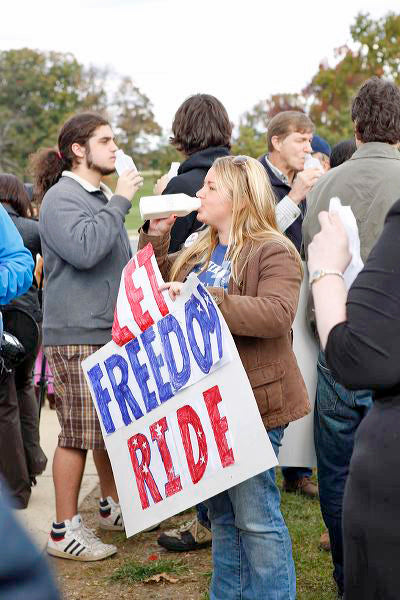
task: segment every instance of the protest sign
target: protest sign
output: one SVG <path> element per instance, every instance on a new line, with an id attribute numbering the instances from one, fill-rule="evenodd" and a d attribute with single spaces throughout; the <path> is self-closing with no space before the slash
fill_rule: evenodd
<path id="1" fill-rule="evenodd" d="M 194 274 L 189 277 L 176 301 L 172 303 L 167 292 L 159 292 L 162 279 L 155 260 L 152 247 L 148 244 L 129 262 L 122 275 L 115 316 L 112 341 L 84 361 L 82 366 L 93 397 L 115 478 L 127 536 L 132 535 L 278 464 L 261 419 L 253 393 L 230 332 L 217 306 Z"/>
<path id="2" fill-rule="evenodd" d="M 306 386 L 312 409 L 310 413 L 304 417 L 289 424 L 285 433 L 279 455 L 279 462 L 282 466 L 305 467 L 316 467 L 316 458 L 314 442 L 313 420 L 317 378 L 317 361 L 319 346 L 307 322 L 307 305 L 309 293 L 309 280 L 307 266 L 303 262 L 304 274 L 296 316 L 293 325 L 293 349 Z"/>

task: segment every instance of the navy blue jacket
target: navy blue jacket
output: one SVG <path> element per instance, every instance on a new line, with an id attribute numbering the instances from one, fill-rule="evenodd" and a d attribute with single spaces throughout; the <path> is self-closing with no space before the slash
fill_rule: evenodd
<path id="1" fill-rule="evenodd" d="M 277 203 L 290 193 L 291 187 L 278 178 L 269 166 L 265 159 L 267 155 L 263 155 L 259 160 L 265 169 L 269 177 L 271 185 L 275 195 Z M 299 205 L 302 214 L 298 217 L 290 227 L 284 232 L 294 244 L 300 253 L 302 242 L 302 224 L 305 212 L 306 204 L 304 199 Z"/>

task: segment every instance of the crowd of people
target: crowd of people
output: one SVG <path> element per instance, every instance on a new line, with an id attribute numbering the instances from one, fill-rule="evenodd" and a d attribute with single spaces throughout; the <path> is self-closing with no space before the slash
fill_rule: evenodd
<path id="1" fill-rule="evenodd" d="M 183 193 L 200 198 L 201 208 L 185 217 L 171 217 L 144 222 L 139 233 L 139 249 L 151 242 L 170 297 L 175 301 L 188 274 L 195 272 L 217 304 L 231 332 L 254 393 L 265 429 L 277 457 L 287 425 L 311 412 L 310 399 L 292 347 L 292 332 L 306 260 L 310 280 L 309 323 L 320 347 L 314 415 L 314 431 L 318 486 L 310 467 L 282 467 L 284 491 L 319 499 L 325 526 L 325 545 L 330 549 L 338 597 L 348 600 L 395 600 L 398 596 L 397 462 L 400 374 L 396 367 L 397 330 L 400 334 L 399 238 L 400 199 L 400 90 L 390 81 L 373 77 L 361 86 L 350 107 L 355 139 L 344 140 L 333 147 L 316 133 L 311 119 L 300 111 L 282 111 L 268 122 L 265 154 L 258 158 L 231 155 L 232 124 L 220 100 L 204 93 L 190 97 L 179 107 L 173 121 L 171 143 L 185 156 L 175 177 L 162 176 L 155 185 L 155 194 Z M 5 321 L 9 311 L 28 319 L 32 332 L 32 349 L 11 369 L 3 356 L 0 393 L 0 471 L 16 508 L 27 506 L 32 485 L 47 463 L 39 441 L 39 406 L 33 389 L 33 366 L 41 345 L 54 378 L 54 401 L 61 429 L 53 462 L 56 507 L 47 546 L 49 555 L 80 561 L 102 560 L 117 553 L 116 545 L 106 544 L 83 522 L 78 509 L 78 498 L 88 450 L 92 450 L 102 492 L 97 512 L 100 529 L 125 531 L 113 475 L 94 405 L 79 363 L 110 340 L 121 273 L 132 254 L 124 222 L 144 179 L 133 167 L 119 176 L 114 193 L 101 180 L 114 172 L 117 146 L 110 123 L 98 114 L 86 112 L 71 117 L 60 129 L 57 147 L 40 150 L 32 156 L 33 194 L 40 211 L 36 220 L 27 188 L 14 175 L 0 174 L 0 227 L 4 230 L 0 252 L 0 300 Z M 282 515 L 274 468 L 270 469 L 196 506 L 196 517 L 177 530 L 162 531 L 157 542 L 170 551 L 194 551 L 212 544 L 213 573 L 210 588 L 210 599 L 295 600 L 296 577 L 289 532 Z M 348 237 L 338 214 L 328 210 L 333 196 L 352 208 L 358 225 L 363 269 L 347 291 L 343 276 L 351 260 Z M 39 254 L 43 259 L 43 277 L 35 283 L 32 270 Z M 48 598 L 58 597 L 48 573 Z M 43 280 L 43 313 L 38 294 Z M 3 575 L 0 549 L 0 589 Z"/>

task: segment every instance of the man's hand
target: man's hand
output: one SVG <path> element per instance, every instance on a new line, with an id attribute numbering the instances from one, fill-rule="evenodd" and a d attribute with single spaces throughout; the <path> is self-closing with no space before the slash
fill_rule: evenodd
<path id="1" fill-rule="evenodd" d="M 143 184 L 143 177 L 135 170 L 137 169 L 132 168 L 122 173 L 119 178 L 117 184 L 115 191 L 115 195 L 120 195 L 126 198 L 128 201 L 132 201 L 134 195 Z"/>
<path id="2" fill-rule="evenodd" d="M 165 174 L 159 178 L 153 188 L 153 193 L 156 195 L 162 195 L 162 194 L 167 186 L 169 179 L 168 174 Z"/>
<path id="3" fill-rule="evenodd" d="M 310 169 L 306 169 L 298 173 L 295 179 L 291 190 L 288 195 L 292 201 L 298 204 L 305 198 L 307 194 L 312 188 L 316 182 L 322 174 L 321 170 L 316 168 L 312 168 Z"/>

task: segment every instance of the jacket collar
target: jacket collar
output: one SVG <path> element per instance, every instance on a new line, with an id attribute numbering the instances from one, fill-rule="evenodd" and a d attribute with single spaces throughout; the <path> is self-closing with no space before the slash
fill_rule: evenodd
<path id="1" fill-rule="evenodd" d="M 102 182 L 100 182 L 100 186 L 96 187 L 86 180 L 76 174 L 76 173 L 66 170 L 62 172 L 62 177 L 68 177 L 75 180 L 77 182 L 87 191 L 91 193 L 100 191 L 103 192 L 107 199 L 110 200 L 113 194 L 111 190 Z"/>
<path id="2" fill-rule="evenodd" d="M 350 159 L 351 160 L 356 160 L 362 158 L 389 158 L 393 159 L 400 160 L 400 153 L 398 149 L 394 146 L 390 144 L 379 142 L 367 142 L 369 143 L 362 144 L 356 151 Z"/>
<path id="3" fill-rule="evenodd" d="M 7 202 L 3 202 L 2 204 L 4 208 L 10 216 L 11 215 L 16 216 L 20 216 L 16 210 L 8 203 Z"/>

